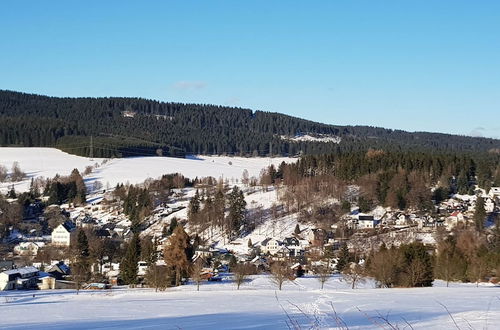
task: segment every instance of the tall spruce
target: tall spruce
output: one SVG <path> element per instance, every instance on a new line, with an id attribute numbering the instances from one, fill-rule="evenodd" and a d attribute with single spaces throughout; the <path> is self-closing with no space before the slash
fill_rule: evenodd
<path id="1" fill-rule="evenodd" d="M 141 251 L 140 246 L 140 241 L 139 234 L 135 233 L 129 243 L 128 243 L 125 255 L 120 265 L 120 270 L 122 279 L 125 284 L 136 285 L 138 282 L 137 273 L 138 275 L 138 264 Z"/>

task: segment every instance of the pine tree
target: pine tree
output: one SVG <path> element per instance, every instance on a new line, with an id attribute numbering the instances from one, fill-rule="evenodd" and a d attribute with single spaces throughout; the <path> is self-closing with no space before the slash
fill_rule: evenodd
<path id="1" fill-rule="evenodd" d="M 195 194 L 191 200 L 190 200 L 188 208 L 188 215 L 189 221 L 196 221 L 196 218 L 200 211 L 200 197 L 199 192 L 200 191 L 196 190 Z"/>
<path id="2" fill-rule="evenodd" d="M 299 224 L 297 223 L 295 227 L 294 232 L 295 235 L 299 235 L 301 232 Z"/>
<path id="3" fill-rule="evenodd" d="M 78 232 L 77 239 L 77 248 L 76 246 L 78 256 L 84 257 L 85 258 L 89 256 L 89 247 L 88 240 L 87 236 L 84 231 L 80 229 Z"/>
<path id="4" fill-rule="evenodd" d="M 243 192 L 236 186 L 235 186 L 229 196 L 228 200 L 229 204 L 229 208 L 228 223 L 227 232 L 230 238 L 232 238 L 238 235 L 240 227 L 244 224 L 245 213 L 246 207 L 246 203 Z"/>
<path id="5" fill-rule="evenodd" d="M 138 265 L 140 253 L 140 241 L 138 233 L 135 233 L 133 237 L 129 243 L 124 257 L 120 265 L 121 276 L 125 284 L 134 285 L 138 283 L 137 275 L 138 271 Z"/>
<path id="6" fill-rule="evenodd" d="M 90 278 L 90 264 L 89 255 L 90 257 L 88 239 L 84 231 L 80 229 L 78 232 L 77 237 L 76 248 L 73 255 L 72 260 L 71 266 L 72 272 L 72 277 L 76 287 L 78 293 L 82 283 Z"/>
<path id="7" fill-rule="evenodd" d="M 342 272 L 346 266 L 350 263 L 351 259 L 347 245 L 347 244 L 343 243 L 340 249 L 340 250 L 336 268 L 339 272 Z"/>
<path id="8" fill-rule="evenodd" d="M 487 214 L 486 213 L 484 203 L 484 198 L 480 197 L 478 197 L 476 201 L 475 212 L 473 217 L 475 225 L 476 230 L 481 231 L 483 230 L 484 226 L 484 222 Z"/>

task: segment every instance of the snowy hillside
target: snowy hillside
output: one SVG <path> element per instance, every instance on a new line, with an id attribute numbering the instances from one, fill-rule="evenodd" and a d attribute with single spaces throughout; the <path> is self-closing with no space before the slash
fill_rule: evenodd
<path id="1" fill-rule="evenodd" d="M 285 284 L 282 291 L 277 291 L 264 274 L 253 278 L 238 291 L 230 279 L 217 283 L 205 283 L 197 293 L 195 285 L 187 285 L 156 293 L 151 289 L 129 289 L 121 288 L 110 291 L 82 291 L 78 296 L 71 290 L 21 292 L 17 291 L 0 292 L 0 316 L 2 329 L 246 329 L 334 329 L 344 322 L 347 329 L 496 329 L 500 323 L 500 302 L 497 289 L 491 286 L 481 286 L 477 289 L 474 285 L 458 284 L 447 288 L 439 281 L 435 283 L 435 287 L 403 289 L 374 289 L 371 281 L 360 285 L 358 289 L 350 289 L 347 283 L 337 276 L 325 284 L 325 289 L 320 290 L 318 280 L 312 277 L 301 278 Z"/>
<path id="2" fill-rule="evenodd" d="M 104 159 L 97 158 L 92 161 L 86 158 L 68 154 L 54 148 L 0 148 L 0 164 L 6 166 L 9 171 L 13 163 L 17 161 L 22 169 L 27 175 L 28 179 L 22 182 L 14 183 L 16 191 L 24 191 L 28 190 L 31 177 L 40 177 L 53 178 L 56 174 L 69 175 L 72 169 L 76 168 L 82 173 L 86 166 L 100 165 L 86 178 L 86 182 L 89 186 L 96 180 L 101 181 L 105 188 L 108 183 L 111 187 L 119 183 L 129 183 L 134 184 L 141 183 L 148 178 L 157 178 L 164 174 L 180 173 L 189 178 L 212 176 L 216 178 L 241 179 L 243 171 L 247 170 L 250 176 L 258 177 L 261 169 L 271 164 L 278 165 L 282 162 L 294 162 L 295 158 L 254 158 L 211 156 L 192 156 L 185 159 L 166 157 L 142 157 L 111 159 L 103 164 Z M 4 191 L 13 183 L 1 183 L 0 188 Z"/>

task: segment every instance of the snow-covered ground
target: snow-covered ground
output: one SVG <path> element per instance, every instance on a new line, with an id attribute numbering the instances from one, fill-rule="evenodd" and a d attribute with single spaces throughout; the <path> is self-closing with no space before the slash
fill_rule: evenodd
<path id="1" fill-rule="evenodd" d="M 322 142 L 326 143 L 330 142 L 337 143 L 337 144 L 341 142 L 341 137 L 333 135 L 323 134 L 315 134 L 313 135 L 305 134 L 303 135 L 298 135 L 291 137 L 292 136 L 280 135 L 281 139 L 290 141 L 301 142 Z"/>
<path id="2" fill-rule="evenodd" d="M 195 285 L 188 285 L 156 293 L 150 289 L 115 289 L 109 292 L 81 291 L 79 295 L 69 290 L 0 292 L 0 328 L 5 329 L 309 329 L 335 329 L 341 321 L 350 329 L 496 329 L 500 323 L 500 295 L 498 287 L 454 284 L 448 288 L 441 282 L 430 288 L 392 289 L 375 289 L 370 281 L 353 290 L 337 276 L 325 284 L 325 289 L 320 290 L 317 278 L 301 278 L 292 283 L 286 283 L 281 291 L 277 291 L 264 274 L 253 278 L 238 291 L 230 281 L 219 283 L 203 283 L 198 293 Z"/>
<path id="3" fill-rule="evenodd" d="M 128 182 L 132 184 L 142 183 L 149 178 L 157 178 L 164 174 L 180 173 L 189 178 L 212 176 L 216 178 L 241 179 L 243 171 L 247 170 L 250 176 L 258 177 L 262 169 L 272 164 L 277 166 L 282 162 L 294 162 L 295 158 L 256 158 L 209 156 L 191 156 L 184 159 L 167 157 L 142 157 L 111 159 L 102 165 L 104 159 L 95 158 L 94 160 L 65 153 L 57 149 L 49 148 L 0 148 L 0 164 L 5 166 L 10 170 L 13 163 L 17 161 L 22 169 L 27 175 L 28 179 L 22 182 L 14 183 L 16 191 L 25 191 L 29 189 L 29 184 L 32 177 L 40 177 L 53 178 L 56 174 L 68 176 L 75 167 L 81 172 L 88 166 L 99 165 L 92 174 L 85 178 L 88 185 L 92 184 L 95 180 L 99 180 L 106 187 L 108 183 L 112 187 L 119 183 L 124 183 Z M 11 183 L 0 184 L 0 189 L 4 191 L 13 184 Z"/>

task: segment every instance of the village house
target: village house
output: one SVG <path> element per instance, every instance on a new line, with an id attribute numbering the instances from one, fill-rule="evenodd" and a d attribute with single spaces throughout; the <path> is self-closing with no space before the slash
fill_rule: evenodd
<path id="1" fill-rule="evenodd" d="M 500 198 L 500 187 L 492 187 L 491 189 L 490 187 L 489 195 L 492 199 L 499 198 Z"/>
<path id="2" fill-rule="evenodd" d="M 267 238 L 261 242 L 261 253 L 274 255 L 279 249 L 280 248 L 282 243 L 277 240 L 273 238 Z"/>
<path id="3" fill-rule="evenodd" d="M 49 274 L 57 280 L 63 280 L 65 279 L 71 274 L 69 266 L 68 266 L 62 261 L 60 261 L 50 266 L 46 271 Z"/>
<path id="4" fill-rule="evenodd" d="M 0 291 L 4 290 L 27 289 L 32 289 L 37 288 L 37 284 L 39 275 L 39 270 L 32 266 L 15 269 L 7 270 L 1 273 L 0 274 Z"/>
<path id="5" fill-rule="evenodd" d="M 495 204 L 492 198 L 486 198 L 484 204 L 485 211 L 488 213 L 494 212 L 495 208 Z"/>
<path id="6" fill-rule="evenodd" d="M 356 228 L 359 229 L 372 229 L 376 227 L 380 224 L 380 220 L 378 220 L 374 219 L 374 216 L 370 215 L 358 215 L 357 225 Z"/>
<path id="7" fill-rule="evenodd" d="M 39 253 L 38 252 L 39 249 L 44 247 L 45 243 L 43 242 L 22 242 L 20 243 L 14 247 L 14 253 L 18 255 L 29 256 L 35 256 Z"/>
<path id="8" fill-rule="evenodd" d="M 302 245 L 301 244 L 300 240 L 295 237 L 288 237 L 283 240 L 283 243 L 286 248 L 290 251 L 290 256 L 295 257 L 303 256 L 304 254 L 304 249 Z"/>
<path id="9" fill-rule="evenodd" d="M 452 228 L 458 225 L 459 222 L 464 222 L 465 218 L 463 213 L 459 211 L 453 211 L 446 219 L 446 226 L 450 228 Z"/>
<path id="10" fill-rule="evenodd" d="M 71 242 L 72 238 L 75 234 L 75 227 L 72 222 L 67 221 L 54 229 L 51 235 L 53 245 L 70 247 Z"/>
<path id="11" fill-rule="evenodd" d="M 324 229 L 320 229 L 316 228 L 310 230 L 307 235 L 307 238 L 310 243 L 311 246 L 316 247 L 322 247 L 325 243 L 327 240 L 327 233 Z"/>

